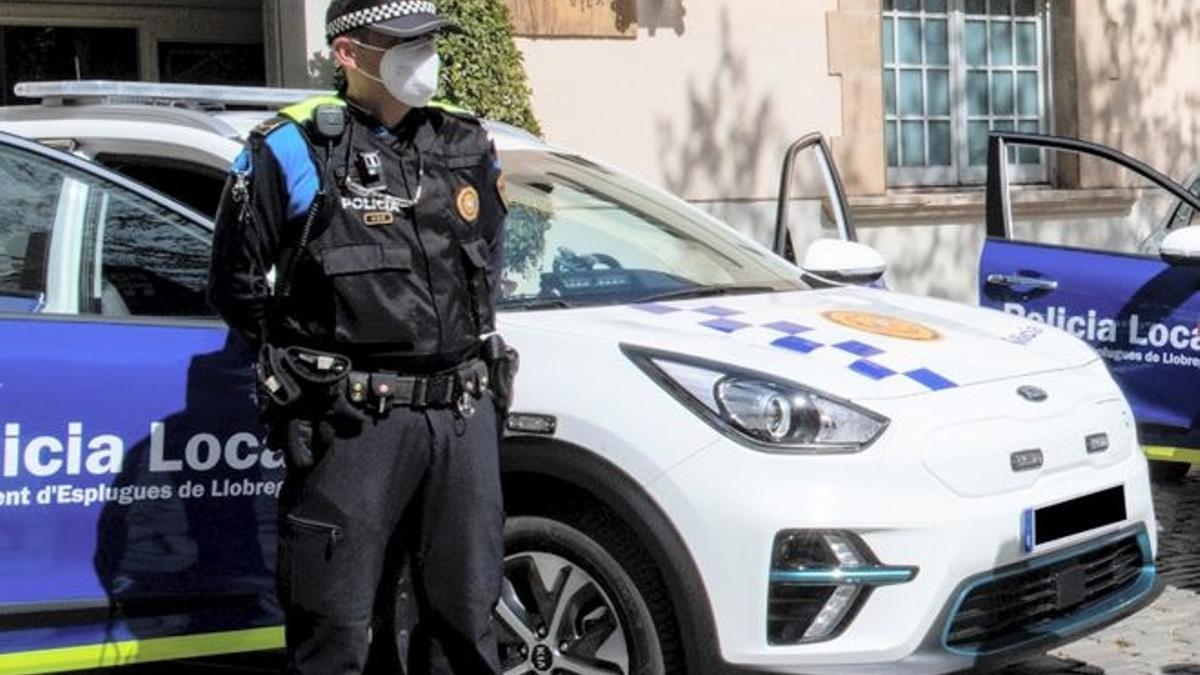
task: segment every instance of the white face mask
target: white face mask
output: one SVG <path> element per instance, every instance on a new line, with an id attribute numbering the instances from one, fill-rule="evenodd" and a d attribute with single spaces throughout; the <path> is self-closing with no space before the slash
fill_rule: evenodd
<path id="1" fill-rule="evenodd" d="M 440 58 L 437 52 L 435 39 L 405 41 L 387 49 L 381 48 L 354 40 L 355 44 L 366 49 L 384 53 L 379 66 L 380 75 L 376 77 L 360 69 L 360 73 L 369 79 L 381 83 L 394 98 L 411 107 L 421 107 L 427 105 L 434 95 L 438 85 L 440 69 Z"/>

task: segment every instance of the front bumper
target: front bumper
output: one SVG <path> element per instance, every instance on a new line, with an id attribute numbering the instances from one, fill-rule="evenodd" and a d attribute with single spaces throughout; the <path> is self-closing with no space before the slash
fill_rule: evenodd
<path id="1" fill-rule="evenodd" d="M 1077 638 L 1134 613 L 1158 595 L 1153 566 L 1155 524 L 1145 458 L 1128 447 L 1121 461 L 1103 466 L 1085 466 L 1041 476 L 1033 486 L 1009 492 L 968 498 L 954 492 L 899 447 L 878 448 L 853 456 L 791 457 L 757 453 L 721 440 L 660 478 L 652 488 L 665 511 L 676 516 L 677 526 L 691 550 L 708 589 L 723 658 L 731 666 L 759 671 L 787 673 L 938 673 L 1003 662 Z M 982 579 L 1024 568 L 1122 537 L 1137 536 L 1147 555 L 1138 582 L 1110 602 L 1048 625 L 1033 638 L 995 650 L 975 651 L 951 648 L 946 643 L 947 627 L 964 592 Z M 796 529 L 845 530 L 859 536 L 882 565 L 916 567 L 919 573 L 910 582 L 875 588 L 849 625 L 833 640 L 796 646 L 768 645 L 766 626 L 772 543 L 777 532 Z M 1029 555 L 1022 550 L 1020 517 L 1024 509 L 1115 486 L 1124 486 L 1128 517 L 1120 523 L 1069 538 Z"/>

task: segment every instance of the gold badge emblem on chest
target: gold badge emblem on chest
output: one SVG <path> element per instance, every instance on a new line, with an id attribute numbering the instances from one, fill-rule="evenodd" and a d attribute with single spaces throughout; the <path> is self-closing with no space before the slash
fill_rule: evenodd
<path id="1" fill-rule="evenodd" d="M 479 216 L 480 206 L 479 194 L 475 188 L 469 185 L 460 189 L 456 199 L 457 209 L 461 217 L 468 222 L 473 222 L 477 220 Z"/>
<path id="2" fill-rule="evenodd" d="M 367 226 L 380 226 L 392 224 L 395 219 L 394 214 L 384 211 L 379 212 L 371 212 L 364 214 L 363 218 L 364 222 Z"/>

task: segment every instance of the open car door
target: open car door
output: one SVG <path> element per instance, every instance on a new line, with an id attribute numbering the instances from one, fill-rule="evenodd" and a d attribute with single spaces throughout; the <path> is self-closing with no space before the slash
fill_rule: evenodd
<path id="1" fill-rule="evenodd" d="M 1077 140 L 1025 133 L 995 132 L 990 139 L 987 191 L 987 236 L 980 263 L 980 304 L 1062 328 L 1088 341 L 1104 359 L 1133 407 L 1143 445 L 1150 458 L 1200 463 L 1200 294 L 1200 267 L 1163 247 L 1164 236 L 1197 222 L 1200 199 L 1153 168 L 1109 148 Z M 1060 215 L 1028 217 L 1015 202 L 1007 173 L 1013 154 L 1056 153 L 1056 164 L 1103 177 L 1105 184 L 1125 186 L 1105 193 L 1125 207 L 1115 211 L 1100 209 L 1073 221 Z"/>
<path id="2" fill-rule="evenodd" d="M 790 146 L 785 156 L 782 172 L 776 222 L 773 240 L 773 251 L 797 264 L 808 245 L 817 239 L 835 238 L 847 241 L 856 241 L 857 237 L 852 223 L 843 185 L 829 147 L 822 134 L 813 132 L 804 136 Z"/>
<path id="3" fill-rule="evenodd" d="M 886 270 L 886 262 L 876 251 L 857 243 L 857 237 L 842 182 L 828 145 L 820 133 L 811 133 L 797 140 L 787 151 L 782 170 L 776 224 L 772 239 L 773 251 L 801 268 L 806 281 L 816 286 L 841 285 L 882 285 L 882 278 Z"/>

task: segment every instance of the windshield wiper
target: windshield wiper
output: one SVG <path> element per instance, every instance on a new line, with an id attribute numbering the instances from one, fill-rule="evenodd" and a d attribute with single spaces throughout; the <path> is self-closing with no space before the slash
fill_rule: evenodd
<path id="1" fill-rule="evenodd" d="M 701 286 L 668 291 L 637 299 L 634 304 L 646 303 L 673 300 L 687 299 L 756 293 L 773 292 L 778 291 L 776 287 L 764 285 L 721 285 L 719 286 Z"/>

